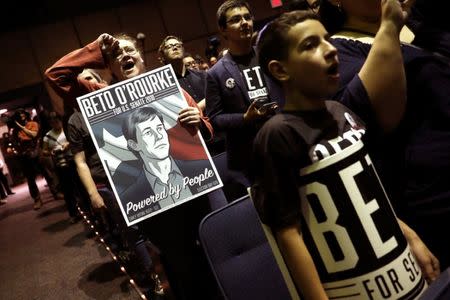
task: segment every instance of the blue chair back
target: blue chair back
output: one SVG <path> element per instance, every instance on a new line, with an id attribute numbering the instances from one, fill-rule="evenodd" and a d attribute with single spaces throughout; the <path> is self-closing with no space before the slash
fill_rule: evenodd
<path id="1" fill-rule="evenodd" d="M 248 179 L 240 172 L 232 170 L 228 168 L 227 157 L 227 152 L 223 152 L 216 155 L 212 158 L 224 185 L 222 189 L 227 199 L 229 199 L 228 202 L 230 202 L 235 199 L 237 199 L 247 194 L 247 189 L 250 185 Z"/>
<path id="2" fill-rule="evenodd" d="M 239 300 L 258 299 L 275 299 L 280 300 L 292 298 L 280 269 L 273 254 L 258 217 L 257 213 L 249 196 L 245 196 L 212 213 L 208 214 L 202 221 L 199 227 L 199 238 L 211 268 L 217 281 L 219 287 L 225 299 Z"/>
<path id="3" fill-rule="evenodd" d="M 442 274 L 433 282 L 430 285 L 426 291 L 421 295 L 420 300 L 446 300 L 450 299 L 450 267 L 440 273 Z"/>

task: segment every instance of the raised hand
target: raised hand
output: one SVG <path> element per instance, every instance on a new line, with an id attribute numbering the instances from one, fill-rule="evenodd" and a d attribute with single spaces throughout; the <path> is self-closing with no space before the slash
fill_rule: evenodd
<path id="1" fill-rule="evenodd" d="M 111 35 L 107 33 L 102 33 L 97 39 L 104 57 L 110 59 L 114 57 L 120 48 L 119 47 L 119 41 Z"/>
<path id="2" fill-rule="evenodd" d="M 382 18 L 382 22 L 392 22 L 396 27 L 398 31 L 400 31 L 408 17 L 411 8 L 415 1 L 416 0 L 405 0 L 401 1 L 397 0 L 381 0 Z"/>

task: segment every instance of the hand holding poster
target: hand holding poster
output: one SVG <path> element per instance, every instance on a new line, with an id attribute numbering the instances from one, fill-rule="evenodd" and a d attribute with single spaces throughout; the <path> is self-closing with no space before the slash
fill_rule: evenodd
<path id="1" fill-rule="evenodd" d="M 179 111 L 188 106 L 171 66 L 167 65 L 133 78 L 80 97 L 77 100 L 109 179 L 125 220 L 129 226 L 211 191 L 222 186 L 220 178 L 208 152 L 200 132 L 193 135 L 177 121 Z"/>

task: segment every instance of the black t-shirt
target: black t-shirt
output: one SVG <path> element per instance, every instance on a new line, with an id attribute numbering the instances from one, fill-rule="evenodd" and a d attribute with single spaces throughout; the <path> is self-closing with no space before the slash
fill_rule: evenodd
<path id="1" fill-rule="evenodd" d="M 205 98 L 206 75 L 206 71 L 201 71 L 191 70 L 187 69 L 184 77 L 177 74 L 177 78 L 181 87 L 198 103 L 200 101 Z"/>
<path id="2" fill-rule="evenodd" d="M 405 269 L 405 261 L 409 263 L 412 255 L 388 198 L 362 140 L 366 138 L 364 125 L 361 120 L 347 108 L 338 102 L 328 101 L 325 109 L 311 112 L 293 112 L 276 115 L 265 124 L 255 139 L 255 157 L 259 163 L 257 170 L 255 183 L 252 188 L 254 202 L 263 222 L 269 225 L 275 231 L 291 226 L 295 226 L 301 229 L 301 237 L 311 256 L 325 290 L 330 298 L 338 296 L 345 297 L 356 295 L 363 299 L 387 297 L 384 292 L 374 295 L 375 289 L 368 288 L 369 279 L 385 275 L 388 268 L 404 287 L 395 291 L 396 295 L 389 297 L 399 299 L 408 295 L 419 295 L 424 288 L 422 277 L 418 271 L 413 279 Z"/>
<path id="3" fill-rule="evenodd" d="M 346 107 L 336 101 L 326 101 L 326 109 L 316 111 L 283 113 L 276 115 L 266 122 L 255 138 L 254 143 L 253 170 L 252 175 L 254 184 L 252 188 L 255 205 L 263 222 L 275 230 L 299 223 L 301 215 L 299 189 L 301 182 L 300 170 L 318 161 L 328 157 L 360 140 L 365 132 L 364 123 Z"/>
<path id="4" fill-rule="evenodd" d="M 255 101 L 268 102 L 268 98 L 269 99 L 267 86 L 264 79 L 263 73 L 260 66 L 259 66 L 257 57 L 255 52 L 252 50 L 249 54 L 241 56 L 232 56 L 233 60 L 235 61 L 239 68 L 241 72 L 243 80 L 247 89 L 248 94 L 249 98 L 252 102 Z"/>
<path id="5" fill-rule="evenodd" d="M 85 123 L 81 113 L 76 111 L 70 116 L 68 123 L 68 127 L 67 138 L 70 142 L 72 151 L 74 155 L 80 152 L 84 151 L 86 159 L 87 164 L 90 168 L 91 174 L 96 184 L 107 184 L 108 180 L 104 169 L 98 154 L 87 127 Z"/>

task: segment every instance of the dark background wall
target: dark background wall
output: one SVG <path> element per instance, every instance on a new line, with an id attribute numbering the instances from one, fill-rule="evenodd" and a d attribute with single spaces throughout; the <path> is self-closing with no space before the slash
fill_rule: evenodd
<path id="1" fill-rule="evenodd" d="M 0 62 L 2 69 L 0 76 L 0 108 L 12 109 L 28 105 L 39 105 L 48 106 L 51 97 L 50 107 L 57 102 L 57 96 L 43 84 L 43 72 L 63 55 L 90 42 L 104 32 L 112 33 L 123 32 L 135 36 L 140 32 L 145 33 L 145 56 L 148 67 L 152 68 L 160 66 L 156 58 L 157 48 L 164 37 L 169 34 L 181 37 L 188 52 L 204 56 L 207 38 L 217 34 L 215 13 L 222 0 L 84 0 L 75 1 L 37 0 L 26 3 L 22 1 L 13 0 L 4 2 L 0 15 Z M 260 22 L 277 14 L 278 10 L 271 8 L 269 0 L 250 0 L 256 22 Z"/>

